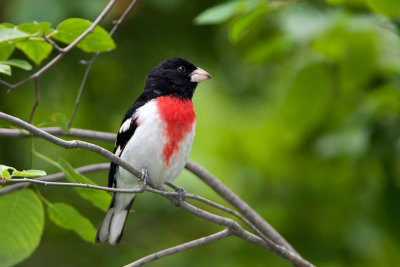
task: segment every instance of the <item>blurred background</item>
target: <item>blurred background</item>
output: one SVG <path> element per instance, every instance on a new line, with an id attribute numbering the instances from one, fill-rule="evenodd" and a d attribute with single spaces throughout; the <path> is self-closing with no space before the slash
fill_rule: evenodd
<path id="1" fill-rule="evenodd" d="M 116 133 L 126 111 L 143 90 L 147 72 L 163 60 L 175 56 L 185 58 L 209 72 L 214 78 L 199 85 L 193 100 L 197 118 L 197 129 L 191 159 L 201 164 L 252 206 L 287 239 L 302 256 L 318 266 L 395 266 L 400 259 L 400 42 L 398 29 L 400 9 L 395 3 L 388 8 L 373 0 L 255 1 L 227 2 L 221 1 L 141 0 L 113 36 L 118 49 L 100 55 L 92 68 L 73 127 Z M 151 194 L 143 194 L 136 200 L 120 245 L 113 247 L 107 244 L 97 245 L 85 242 L 74 233 L 60 228 L 47 219 L 41 243 L 35 252 L 19 266 L 121 266 L 151 253 L 216 232 L 222 229 L 171 206 L 164 198 Z M 292 266 L 288 262 L 267 251 L 234 237 L 213 243 L 155 261 L 147 266 Z M 34 119 L 35 125 L 47 119 L 56 111 L 70 117 L 85 67 L 78 62 L 91 56 L 75 48 L 40 79 L 41 100 Z M 66 18 L 77 17 L 94 20 L 108 1 L 0 0 L 0 20 L 16 24 L 34 21 L 49 21 L 54 26 Z M 34 102 L 34 84 L 30 82 L 7 95 L 5 87 L 0 89 L 0 110 L 27 120 Z M 51 202 L 65 202 L 74 206 L 97 227 L 105 215 L 68 188 L 40 188 L 40 192 Z M 0 140 L 0 163 L 26 170 L 30 165 L 29 139 L 4 139 Z M 75 167 L 106 161 L 101 157 L 87 151 L 65 150 L 35 138 L 36 150 L 54 159 L 64 157 Z M 175 183 L 191 192 L 221 203 L 227 204 L 194 176 L 185 170 Z M 130 1 L 120 1 L 101 26 L 109 30 L 112 21 L 120 16 Z M 107 185 L 107 171 L 86 175 L 102 185 Z M 33 166 L 51 173 L 59 170 L 36 158 Z M 8 82 L 17 82 L 28 75 L 25 71 L 15 70 Z M 95 142 L 112 151 L 113 143 Z M 223 5 L 206 13 L 201 12 L 218 4 Z"/>

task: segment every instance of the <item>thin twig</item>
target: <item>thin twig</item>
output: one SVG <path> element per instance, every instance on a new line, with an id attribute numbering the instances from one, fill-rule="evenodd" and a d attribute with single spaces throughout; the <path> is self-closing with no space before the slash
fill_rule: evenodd
<path id="1" fill-rule="evenodd" d="M 109 12 L 117 0 L 110 0 L 107 5 L 87 30 L 85 31 L 66 47 L 63 50 L 65 51 L 62 53 L 60 53 L 38 71 L 25 79 L 15 84 L 10 84 L 0 79 L 0 83 L 4 85 L 8 88 L 8 94 L 16 88 L 22 85 L 31 80 L 39 77 L 51 67 L 56 63 L 68 52 L 72 49 L 84 38 L 93 31 L 96 26 L 100 23 Z"/>
<path id="2" fill-rule="evenodd" d="M 126 267 L 135 267 L 140 266 L 144 264 L 164 257 L 184 251 L 202 245 L 215 241 L 225 238 L 231 235 L 229 228 L 228 228 L 214 234 L 204 237 L 173 247 L 154 253 L 140 259 L 125 266 Z"/>
<path id="3" fill-rule="evenodd" d="M 82 167 L 75 169 L 77 172 L 82 174 L 91 172 L 108 170 L 110 165 L 109 163 L 98 163 L 100 164 L 95 164 Z M 1 189 L 0 190 L 0 196 L 3 195 L 16 191 L 20 189 L 21 189 L 27 185 L 27 183 L 18 183 L 6 187 Z M 34 180 L 38 180 L 50 182 L 57 181 L 62 179 L 65 178 L 65 174 L 63 172 L 59 172 L 59 173 L 48 175 L 43 177 L 37 178 Z"/>
<path id="4" fill-rule="evenodd" d="M 72 123 L 73 119 L 74 118 L 81 100 L 81 99 L 83 92 L 84 87 L 86 83 L 87 78 L 91 68 L 94 62 L 97 58 L 99 54 L 99 52 L 97 52 L 90 60 L 89 62 L 86 62 L 87 66 L 82 80 L 80 86 L 79 90 L 72 113 L 70 119 L 68 123 L 68 128 L 71 128 Z"/>
<path id="5" fill-rule="evenodd" d="M 48 38 L 44 32 L 42 35 L 43 39 L 51 45 L 52 45 L 54 49 L 55 49 L 61 53 L 65 53 L 65 50 L 57 45 L 54 41 Z"/>
<path id="6" fill-rule="evenodd" d="M 60 182 L 54 182 L 44 181 L 36 179 L 22 178 L 15 178 L 11 179 L 6 179 L 4 183 L 29 183 L 42 185 L 47 186 L 52 186 L 73 187 L 79 187 L 93 189 L 109 192 L 130 193 L 141 193 L 145 191 L 146 190 L 142 187 L 137 189 L 126 189 L 116 188 L 104 187 L 95 185 L 78 183 Z"/>
<path id="7" fill-rule="evenodd" d="M 32 123 L 34 114 L 38 105 L 39 105 L 40 99 L 40 94 L 39 81 L 39 77 L 36 77 L 35 80 L 35 102 L 31 112 L 31 114 L 29 119 L 29 123 Z"/>
<path id="8" fill-rule="evenodd" d="M 81 100 L 81 99 L 83 92 L 87 79 L 89 73 L 93 64 L 96 60 L 100 53 L 98 51 L 89 61 L 85 61 L 86 65 L 86 69 L 82 80 L 80 86 L 79 90 L 72 113 L 70 119 L 68 123 L 68 128 L 71 128 L 72 122 L 74 118 Z M 136 4 L 137 0 L 132 0 L 128 7 L 126 9 L 118 20 L 117 20 L 112 28 L 109 33 L 109 36 L 112 36 L 119 26 L 130 12 Z"/>

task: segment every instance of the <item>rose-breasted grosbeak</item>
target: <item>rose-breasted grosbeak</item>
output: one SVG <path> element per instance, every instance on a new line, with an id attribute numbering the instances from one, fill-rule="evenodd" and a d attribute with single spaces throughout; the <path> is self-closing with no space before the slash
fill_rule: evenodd
<path id="1" fill-rule="evenodd" d="M 163 62 L 152 70 L 148 75 L 144 91 L 127 112 L 123 120 L 116 139 L 114 153 L 137 168 L 147 171 L 149 176 L 156 182 L 161 184 L 173 181 L 182 171 L 189 158 L 195 133 L 195 115 L 191 99 L 198 83 L 211 78 L 209 74 L 186 60 L 178 58 L 172 58 Z M 104 242 L 108 240 L 110 244 L 116 245 L 120 240 L 129 211 L 136 194 L 122 193 L 114 193 L 110 206 L 96 236 L 96 242 Z M 111 162 L 109 176 L 109 187 L 122 188 L 134 188 L 138 186 L 137 178 L 127 171 Z"/>

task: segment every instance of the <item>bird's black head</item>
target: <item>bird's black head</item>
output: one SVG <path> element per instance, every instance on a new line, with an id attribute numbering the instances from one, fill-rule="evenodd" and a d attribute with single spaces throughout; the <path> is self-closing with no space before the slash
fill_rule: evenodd
<path id="1" fill-rule="evenodd" d="M 190 100 L 198 83 L 212 77 L 209 74 L 200 68 L 185 60 L 180 58 L 172 58 L 163 62 L 156 67 L 148 74 L 148 78 L 146 83 L 145 92 L 154 96 L 173 95 Z"/>

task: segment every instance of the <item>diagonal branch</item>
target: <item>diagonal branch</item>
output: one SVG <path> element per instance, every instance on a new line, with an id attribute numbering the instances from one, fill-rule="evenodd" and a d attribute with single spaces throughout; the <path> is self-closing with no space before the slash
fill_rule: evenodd
<path id="1" fill-rule="evenodd" d="M 129 264 L 124 266 L 125 267 L 136 267 L 155 260 L 177 253 L 202 245 L 215 241 L 225 238 L 231 235 L 229 228 L 228 228 L 214 234 L 204 237 L 173 247 L 154 253 L 149 255 Z"/>
<path id="2" fill-rule="evenodd" d="M 196 163 L 192 162 L 188 162 L 185 168 L 193 173 L 202 180 L 227 201 L 235 207 L 253 224 L 264 234 L 269 238 L 278 244 L 292 251 L 293 253 L 298 254 L 290 244 L 269 224 L 255 211 L 245 202 L 231 190 L 211 174 L 202 167 Z"/>
<path id="3" fill-rule="evenodd" d="M 43 67 L 38 71 L 27 78 L 15 84 L 10 84 L 0 79 L 0 83 L 8 87 L 8 92 L 12 91 L 16 88 L 20 86 L 33 79 L 37 79 L 45 72 L 62 58 L 65 54 L 71 50 L 82 40 L 90 33 L 94 30 L 94 29 L 104 18 L 109 12 L 117 0 L 110 0 L 106 7 L 104 9 L 99 15 L 89 28 L 78 37 L 71 43 L 66 47 L 55 57 Z"/>
<path id="4" fill-rule="evenodd" d="M 17 178 L 13 179 L 6 179 L 0 180 L 1 182 L 0 184 L 3 184 L 11 182 L 12 183 L 29 183 L 42 185 L 47 186 L 51 186 L 72 187 L 76 187 L 94 189 L 109 192 L 130 193 L 141 193 L 145 191 L 146 190 L 142 187 L 137 189 L 127 189 L 113 188 L 94 185 L 88 184 L 77 183 L 61 182 L 52 182 L 35 179 L 23 178 Z"/>

